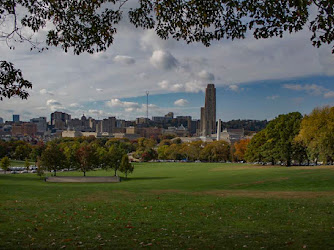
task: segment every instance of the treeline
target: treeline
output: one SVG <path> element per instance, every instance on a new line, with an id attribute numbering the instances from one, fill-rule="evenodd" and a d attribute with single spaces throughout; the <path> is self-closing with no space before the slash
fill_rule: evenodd
<path id="1" fill-rule="evenodd" d="M 253 131 L 257 132 L 262 130 L 267 126 L 268 122 L 267 120 L 243 120 L 237 119 L 239 120 L 233 120 L 226 122 L 222 122 L 222 128 L 235 129 L 242 129 L 242 128 L 246 131 Z"/>
<path id="2" fill-rule="evenodd" d="M 292 164 L 310 164 L 310 162 L 317 164 L 318 160 L 328 164 L 333 164 L 334 156 L 334 107 L 326 107 L 314 109 L 310 114 L 303 117 L 300 113 L 296 112 L 278 116 L 278 117 L 270 122 L 265 129 L 256 134 L 248 144 L 245 151 L 244 159 L 250 162 L 269 162 L 273 164 L 284 164 L 288 166 Z"/>
<path id="3" fill-rule="evenodd" d="M 37 166 L 43 170 L 52 171 L 56 174 L 58 170 L 69 169 L 74 169 L 82 171 L 85 177 L 87 172 L 95 168 L 101 168 L 107 170 L 113 170 L 115 175 L 117 175 L 117 171 L 123 172 L 126 176 L 133 171 L 134 167 L 130 162 L 127 154 L 135 149 L 134 143 L 113 139 L 108 140 L 102 139 L 97 139 L 92 137 L 71 138 L 58 139 L 45 144 L 40 142 L 35 145 L 30 145 L 29 143 L 21 141 L 0 142 L 0 154 L 2 159 L 7 158 L 21 160 L 25 160 L 29 159 L 35 162 Z"/>
<path id="4" fill-rule="evenodd" d="M 113 170 L 116 177 L 118 171 L 123 172 L 126 176 L 134 170 L 133 165 L 129 163 L 129 159 L 127 154 L 131 148 L 130 144 L 115 140 L 111 140 L 103 144 L 101 140 L 91 140 L 90 142 L 86 141 L 81 142 L 73 140 L 59 143 L 53 141 L 48 144 L 45 149 L 37 159 L 37 166 L 41 165 L 48 170 L 53 170 L 55 174 L 59 170 L 69 168 L 67 169 L 73 168 L 83 172 L 85 177 L 87 172 L 96 168 L 101 168 L 107 170 Z"/>
<path id="5" fill-rule="evenodd" d="M 176 139 L 177 140 L 165 140 L 161 141 L 157 150 L 157 158 L 161 160 L 176 160 L 195 161 L 199 160 L 209 162 L 226 162 L 232 160 L 231 151 L 231 147 L 227 142 L 223 141 L 216 141 L 209 143 L 205 143 L 201 141 L 196 141 L 189 143 L 182 143 Z"/>

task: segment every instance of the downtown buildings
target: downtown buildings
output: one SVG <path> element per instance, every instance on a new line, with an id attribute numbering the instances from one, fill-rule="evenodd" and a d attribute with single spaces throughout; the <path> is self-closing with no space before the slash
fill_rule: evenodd
<path id="1" fill-rule="evenodd" d="M 13 122 L 7 122 L 3 125 L 0 125 L 0 135 L 23 137 L 36 137 L 52 139 L 58 137 L 71 137 L 86 136 L 135 139 L 140 137 L 153 138 L 158 138 L 162 135 L 168 135 L 180 137 L 196 137 L 207 141 L 219 139 L 223 139 L 231 142 L 237 138 L 243 138 L 244 135 L 242 130 L 236 131 L 226 130 L 220 135 L 221 131 L 217 131 L 216 110 L 216 89 L 214 84 L 208 84 L 205 93 L 205 103 L 200 112 L 201 120 L 193 120 L 191 116 L 178 116 L 174 117 L 173 111 L 163 116 L 153 116 L 151 120 L 147 117 L 140 117 L 135 120 L 131 121 L 122 120 L 112 116 L 101 120 L 95 119 L 84 115 L 80 118 L 72 118 L 70 114 L 63 112 L 55 111 L 50 116 L 50 120 L 48 123 L 46 117 L 42 117 L 30 119 L 30 122 L 21 122 L 19 115 L 13 115 Z"/>

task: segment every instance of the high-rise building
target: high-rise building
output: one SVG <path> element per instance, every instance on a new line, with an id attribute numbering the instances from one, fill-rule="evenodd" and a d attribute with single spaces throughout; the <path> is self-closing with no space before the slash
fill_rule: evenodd
<path id="1" fill-rule="evenodd" d="M 201 108 L 201 124 L 200 128 L 202 137 L 203 136 L 207 136 L 216 133 L 216 89 L 214 85 L 215 84 L 208 84 L 206 89 L 205 98 L 205 106 Z"/>
<path id="2" fill-rule="evenodd" d="M 51 125 L 53 125 L 55 129 L 65 129 L 67 126 L 68 121 L 71 120 L 71 115 L 70 115 L 66 113 L 62 112 L 55 111 L 57 112 L 51 113 Z"/>
<path id="3" fill-rule="evenodd" d="M 13 114 L 13 122 L 20 122 L 20 115 Z"/>
<path id="4" fill-rule="evenodd" d="M 37 132 L 42 133 L 44 133 L 47 129 L 47 124 L 46 117 L 38 117 L 40 118 L 36 118 L 30 119 L 31 124 L 32 123 L 35 123 L 37 127 Z"/>
<path id="5" fill-rule="evenodd" d="M 4 118 L 0 117 L 0 124 L 3 124 L 3 119 Z"/>

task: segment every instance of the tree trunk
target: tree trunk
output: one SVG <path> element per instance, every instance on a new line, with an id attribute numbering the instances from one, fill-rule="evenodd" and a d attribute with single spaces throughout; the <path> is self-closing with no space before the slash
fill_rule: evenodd
<path id="1" fill-rule="evenodd" d="M 114 176 L 116 176 L 117 172 L 117 169 L 115 167 L 115 172 Z"/>
<path id="2" fill-rule="evenodd" d="M 86 171 L 84 171 L 84 178 L 86 175 Z"/>
<path id="3" fill-rule="evenodd" d="M 54 172 L 54 176 L 56 176 L 56 169 Z"/>

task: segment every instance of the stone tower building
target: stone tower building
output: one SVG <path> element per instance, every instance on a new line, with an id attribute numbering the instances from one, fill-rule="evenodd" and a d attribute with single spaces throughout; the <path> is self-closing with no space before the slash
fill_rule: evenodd
<path id="1" fill-rule="evenodd" d="M 217 133 L 216 132 L 216 89 L 214 85 L 215 84 L 208 84 L 206 89 L 205 100 L 205 106 L 201 108 L 201 134 L 202 136 L 206 136 Z"/>

